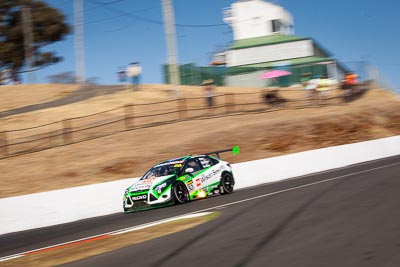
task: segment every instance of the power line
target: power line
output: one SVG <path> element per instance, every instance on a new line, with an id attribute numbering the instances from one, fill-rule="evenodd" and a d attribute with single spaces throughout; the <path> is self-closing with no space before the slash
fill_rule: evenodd
<path id="1" fill-rule="evenodd" d="M 114 0 L 116 1 L 106 2 L 102 2 L 100 3 L 108 5 L 113 4 L 124 1 L 125 0 Z"/>
<path id="2" fill-rule="evenodd" d="M 128 24 L 126 24 L 120 27 L 108 30 L 103 30 L 106 32 L 117 32 L 125 29 L 131 26 Z"/>
<path id="3" fill-rule="evenodd" d="M 110 5 L 114 2 L 106 3 L 90 0 L 88 1 L 92 3 L 115 13 L 119 13 L 121 16 L 125 16 L 129 18 L 152 24 L 162 25 L 165 24 L 161 21 L 144 17 L 122 10 Z M 219 27 L 226 26 L 228 25 L 224 23 L 214 24 L 185 24 L 175 23 L 176 28 L 177 27 L 188 28 L 202 28 Z M 118 1 L 114 1 L 115 3 Z"/>
<path id="4" fill-rule="evenodd" d="M 122 17 L 127 17 L 126 14 L 120 14 L 115 16 L 114 16 L 100 19 L 87 22 L 84 24 L 88 24 L 97 23 L 114 19 Z M 153 7 L 146 8 L 136 11 L 139 12 L 143 12 L 155 9 L 154 5 Z M 95 6 L 98 8 L 103 7 L 101 6 Z M 91 10 L 93 10 L 92 8 Z"/>
<path id="5" fill-rule="evenodd" d="M 164 23 L 163 22 L 155 20 L 145 18 L 137 15 L 133 13 L 127 12 L 123 10 L 117 8 L 113 6 L 110 5 L 112 4 L 107 4 L 102 2 L 98 2 L 93 0 L 89 0 L 89 2 L 102 8 L 108 11 L 113 11 L 111 12 L 121 15 L 119 16 L 124 16 L 128 18 L 133 19 L 139 20 L 150 23 L 162 25 Z M 139 11 L 137 12 L 141 12 L 143 11 Z"/>
<path id="6" fill-rule="evenodd" d="M 400 63 L 381 63 L 377 62 L 379 63 L 375 63 L 375 65 L 386 66 L 400 66 Z"/>
<path id="7" fill-rule="evenodd" d="M 115 15 L 117 16 L 109 17 L 105 18 L 91 21 L 87 22 L 85 22 L 85 24 L 89 24 L 98 23 L 106 21 L 111 20 L 122 17 L 125 17 L 122 15 Z"/>
<path id="8" fill-rule="evenodd" d="M 110 5 L 113 4 L 124 1 L 122 0 L 115 0 L 117 1 L 107 2 L 102 2 L 98 4 L 102 4 L 100 5 L 96 5 L 96 6 L 92 8 L 87 9 L 86 8 L 84 12 L 87 13 L 91 11 L 95 10 L 99 8 L 101 8 L 106 5 Z"/>

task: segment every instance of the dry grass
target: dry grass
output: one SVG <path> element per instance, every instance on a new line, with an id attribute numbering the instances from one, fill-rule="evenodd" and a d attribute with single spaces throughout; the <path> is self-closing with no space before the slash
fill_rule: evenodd
<path id="1" fill-rule="evenodd" d="M 108 95 L 95 97 L 79 102 L 64 106 L 35 111 L 18 115 L 11 116 L 1 119 L 1 130 L 9 130 L 25 128 L 64 120 L 70 118 L 84 116 L 108 110 L 122 107 L 127 104 L 136 104 L 151 103 L 169 100 L 174 100 L 177 96 L 168 85 L 157 84 L 155 85 L 143 85 L 140 91 L 134 92 L 127 90 Z M 191 97 L 199 97 L 203 96 L 202 87 L 196 86 L 179 86 L 180 91 L 179 96 L 190 98 Z M 176 103 L 166 103 L 168 104 L 156 106 L 156 105 L 140 107 L 140 112 L 149 112 L 153 110 L 167 110 L 176 109 Z M 259 92 L 261 89 L 254 88 L 250 88 L 243 90 L 243 88 L 225 87 L 219 87 L 216 93 L 221 94 L 232 92 Z M 100 116 L 116 116 L 123 115 L 123 110 L 117 110 Z M 201 98 L 200 100 L 192 101 L 191 104 L 205 104 Z M 0 99 L 1 106 L 6 106 L 7 100 Z M 36 93 L 33 89 L 29 95 Z M 98 118 L 90 118 L 93 119 L 100 119 Z"/>
<path id="2" fill-rule="evenodd" d="M 215 213 L 204 217 L 185 219 L 156 226 L 141 230 L 118 235 L 110 236 L 104 239 L 97 240 L 87 243 L 82 243 L 74 245 L 62 247 L 58 249 L 46 251 L 3 262 L 0 263 L 1 266 L 36 266 L 40 267 L 55 266 L 87 258 L 96 255 L 119 249 L 128 246 L 140 243 L 163 236 L 182 231 L 195 227 L 216 217 Z"/>
<path id="3" fill-rule="evenodd" d="M 318 148 L 386 137 L 400 134 L 400 101 L 387 91 L 375 89 L 370 91 L 357 101 L 346 105 L 294 110 L 283 110 L 267 113 L 226 116 L 216 118 L 181 122 L 173 124 L 124 132 L 110 136 L 26 155 L 0 160 L 1 177 L 0 182 L 0 197 L 16 196 L 21 194 L 32 193 L 140 176 L 145 171 L 158 161 L 193 153 L 201 153 L 240 145 L 242 153 L 238 156 L 224 155 L 225 159 L 233 163 L 275 156 Z M 98 108 L 103 110 L 124 103 L 126 94 L 136 94 L 135 101 L 146 101 L 147 96 L 150 100 L 171 98 L 167 87 L 157 89 L 155 88 L 132 93 L 127 91 L 82 102 L 48 111 L 35 112 L 13 117 L 23 125 L 38 121 L 38 112 L 43 116 L 55 117 L 62 116 L 65 111 L 68 115 L 94 111 Z M 189 95 L 202 95 L 198 87 L 185 87 L 182 92 Z M 242 91 L 247 89 L 231 88 L 218 88 L 219 93 L 231 90 Z M 248 89 L 255 91 L 259 89 Z"/>
<path id="4" fill-rule="evenodd" d="M 35 84 L 33 85 L 20 85 L 0 86 L 0 111 L 3 111 L 45 102 L 51 101 L 59 98 L 64 97 L 80 88 L 76 85 L 50 84 Z"/>

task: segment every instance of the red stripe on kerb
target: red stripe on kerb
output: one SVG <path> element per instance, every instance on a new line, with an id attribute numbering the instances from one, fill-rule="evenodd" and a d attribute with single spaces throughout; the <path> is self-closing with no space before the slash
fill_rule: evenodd
<path id="1" fill-rule="evenodd" d="M 99 240 L 104 239 L 110 236 L 111 235 L 103 235 L 101 236 L 95 237 L 83 240 L 73 242 L 61 245 L 57 245 L 52 247 L 41 249 L 25 253 L 23 254 L 26 255 L 30 255 L 40 253 L 46 251 L 55 250 L 64 247 L 75 245 L 79 244 L 86 243 Z"/>

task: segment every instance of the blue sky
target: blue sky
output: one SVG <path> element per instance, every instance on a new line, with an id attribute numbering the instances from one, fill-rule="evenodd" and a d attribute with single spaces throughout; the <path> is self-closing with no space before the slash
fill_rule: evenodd
<path id="1" fill-rule="evenodd" d="M 400 9 L 400 2 L 393 0 L 353 0 L 350 5 L 348 0 L 327 1 L 305 0 L 300 1 L 290 0 L 277 0 L 272 2 L 280 4 L 292 14 L 294 18 L 296 35 L 311 37 L 333 54 L 340 62 L 350 62 L 366 60 L 378 69 L 392 88 L 400 92 L 400 19 L 398 13 Z M 143 83 L 163 83 L 161 67 L 166 61 L 166 49 L 163 25 L 156 21 L 162 21 L 161 0 L 84 0 L 84 16 L 86 77 L 98 77 L 100 84 L 118 84 L 116 72 L 119 66 L 124 66 L 133 61 L 140 61 L 143 67 Z M 207 65 L 210 59 L 209 53 L 216 49 L 231 44 L 232 34 L 229 25 L 214 27 L 177 27 L 178 57 L 180 63 L 195 63 L 199 65 Z M 222 24 L 222 9 L 230 6 L 233 0 L 174 0 L 175 18 L 177 24 L 203 25 Z M 73 35 L 69 35 L 65 40 L 46 47 L 45 50 L 55 51 L 64 58 L 63 62 L 36 72 L 36 82 L 47 82 L 46 76 L 66 71 L 75 71 Z M 73 25 L 73 0 L 46 0 L 51 6 L 61 9 L 68 19 L 69 24 Z M 135 18 L 133 14 L 152 21 L 145 21 Z M 350 67 L 357 66 L 351 62 Z"/>

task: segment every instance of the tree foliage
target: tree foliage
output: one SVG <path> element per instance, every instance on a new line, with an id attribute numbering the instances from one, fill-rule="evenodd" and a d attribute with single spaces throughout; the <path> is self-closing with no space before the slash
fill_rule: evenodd
<path id="1" fill-rule="evenodd" d="M 60 11 L 50 6 L 45 2 L 37 0 L 0 0 L 0 69 L 9 69 L 13 74 L 22 71 L 25 63 L 24 37 L 23 28 L 24 23 L 22 16 L 22 10 L 24 6 L 30 8 L 30 12 L 33 37 L 33 66 L 38 68 L 59 62 L 63 59 L 54 52 L 48 51 L 42 51 L 43 47 L 53 43 L 64 39 L 70 32 L 70 26 L 65 22 L 66 18 Z"/>
<path id="2" fill-rule="evenodd" d="M 74 84 L 75 82 L 75 76 L 73 72 L 69 71 L 65 72 L 63 72 L 56 74 L 48 76 L 47 77 L 50 83 L 61 84 Z"/>
<path id="3" fill-rule="evenodd" d="M 75 73 L 71 71 L 66 71 L 68 72 L 63 72 L 56 74 L 48 76 L 47 77 L 47 78 L 50 83 L 63 84 L 73 84 L 76 82 L 76 78 Z M 85 82 L 85 84 L 97 84 L 97 81 L 100 79 L 97 77 L 89 77 Z"/>

